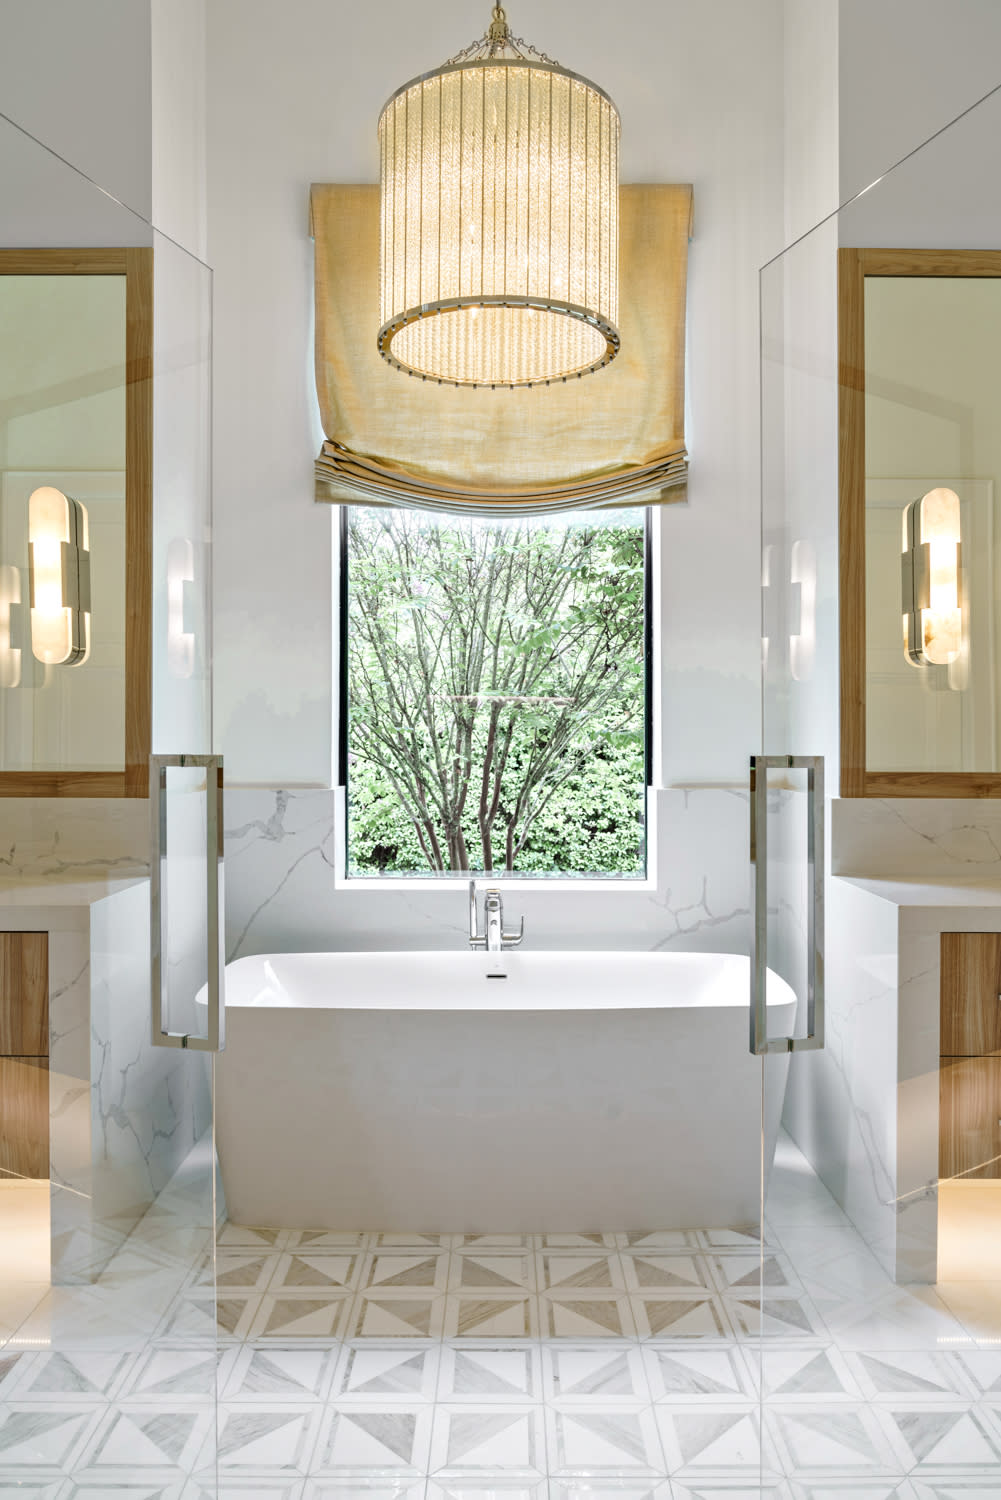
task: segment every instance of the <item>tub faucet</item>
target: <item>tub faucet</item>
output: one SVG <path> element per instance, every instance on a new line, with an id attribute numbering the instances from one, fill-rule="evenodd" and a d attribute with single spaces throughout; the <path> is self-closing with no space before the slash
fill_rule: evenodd
<path id="1" fill-rule="evenodd" d="M 524 916 L 517 932 L 504 931 L 503 907 L 500 891 L 495 888 L 487 889 L 484 899 L 484 918 L 485 932 L 481 934 L 478 929 L 478 920 L 475 879 L 469 881 L 469 943 L 471 949 L 485 949 L 489 952 L 498 952 L 520 945 L 524 935 Z"/>

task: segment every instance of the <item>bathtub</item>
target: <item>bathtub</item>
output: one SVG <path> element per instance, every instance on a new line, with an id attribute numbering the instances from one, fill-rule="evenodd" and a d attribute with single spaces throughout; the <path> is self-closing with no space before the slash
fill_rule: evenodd
<path id="1" fill-rule="evenodd" d="M 276 1227 L 403 1231 L 574 1231 L 727 1226 L 754 1223 L 759 1218 L 762 1064 L 748 1054 L 748 958 L 704 953 L 514 952 L 497 955 L 467 952 L 351 953 L 260 955 L 237 960 L 226 969 L 227 1044 L 217 1060 L 216 1114 L 218 1150 L 230 1220 Z M 789 1059 L 772 1057 L 764 1121 L 765 1165 L 771 1167 Z M 795 1021 L 795 994 L 780 978 L 768 976 L 770 1033 L 787 1035 Z"/>

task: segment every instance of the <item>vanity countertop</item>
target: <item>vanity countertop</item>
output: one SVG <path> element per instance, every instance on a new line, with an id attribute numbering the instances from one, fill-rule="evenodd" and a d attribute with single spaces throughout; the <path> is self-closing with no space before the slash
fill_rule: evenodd
<path id="1" fill-rule="evenodd" d="M 836 876 L 845 883 L 869 892 L 897 906 L 931 907 L 988 907 L 1001 906 L 1001 880 L 973 876 L 952 878 L 948 880 L 922 879 L 892 879 L 885 877 L 868 877 Z"/>
<path id="2" fill-rule="evenodd" d="M 85 880 L 52 879 L 46 880 L 35 879 L 29 883 L 11 878 L 0 877 L 0 908 L 27 907 L 38 909 L 49 907 L 86 907 L 131 887 L 148 882 L 148 878 L 140 875 L 115 878 L 93 878 Z"/>

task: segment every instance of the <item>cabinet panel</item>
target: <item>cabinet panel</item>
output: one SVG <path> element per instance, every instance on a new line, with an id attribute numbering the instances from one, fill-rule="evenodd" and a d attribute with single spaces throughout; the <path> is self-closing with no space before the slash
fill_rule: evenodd
<path id="1" fill-rule="evenodd" d="M 49 1076 L 47 1059 L 36 1057 L 0 1057 L 0 1169 L 30 1178 L 47 1178 L 49 1174 Z"/>
<path id="2" fill-rule="evenodd" d="M 940 1064 L 940 1081 L 939 1174 L 943 1179 L 963 1173 L 975 1179 L 1001 1178 L 1001 1055 L 980 1057 L 942 1057 Z"/>
<path id="3" fill-rule="evenodd" d="M 49 1050 L 48 980 L 48 933 L 28 933 L 0 932 L 0 1057 L 47 1057 Z"/>
<path id="4" fill-rule="evenodd" d="M 1001 933 L 943 933 L 941 937 L 941 994 L 940 1053 L 942 1057 L 979 1056 L 1001 1050 Z"/>

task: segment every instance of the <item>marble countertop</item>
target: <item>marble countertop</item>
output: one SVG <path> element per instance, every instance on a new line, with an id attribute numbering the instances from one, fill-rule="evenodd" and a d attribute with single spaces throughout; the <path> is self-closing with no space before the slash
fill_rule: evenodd
<path id="1" fill-rule="evenodd" d="M 925 878 L 903 879 L 892 879 L 885 877 L 863 877 L 837 876 L 836 878 L 880 897 L 890 903 L 899 906 L 954 907 L 1001 906 L 1001 879 L 993 880 L 987 878 L 971 876 L 937 880 Z"/>
<path id="2" fill-rule="evenodd" d="M 87 880 L 36 879 L 29 882 L 8 877 L 0 878 L 0 907 L 68 907 L 88 906 L 128 888 L 148 882 L 148 877 L 133 876 L 114 878 L 94 878 Z"/>

